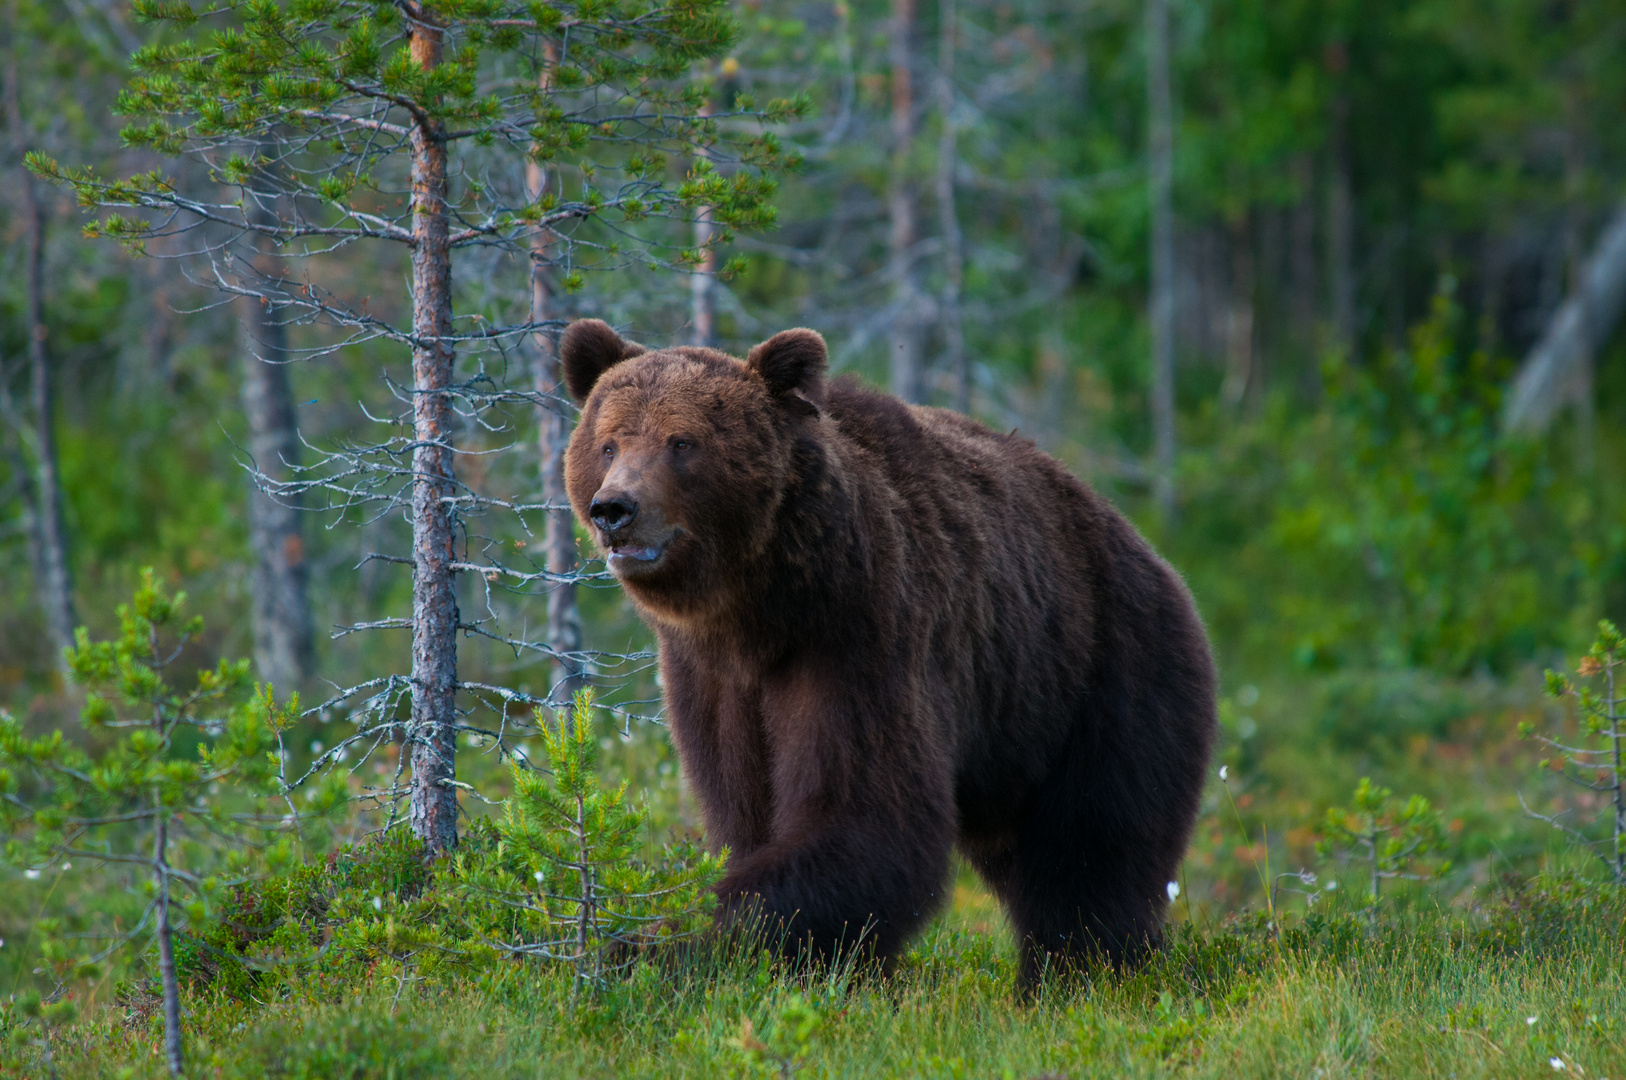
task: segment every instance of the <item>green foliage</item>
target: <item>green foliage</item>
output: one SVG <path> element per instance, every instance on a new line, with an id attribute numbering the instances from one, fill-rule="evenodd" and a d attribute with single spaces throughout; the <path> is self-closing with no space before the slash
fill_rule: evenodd
<path id="1" fill-rule="evenodd" d="M 202 630 L 202 619 L 182 617 L 185 594 L 168 595 L 148 569 L 129 604 L 118 607 L 120 635 L 98 643 L 81 627 L 67 658 L 75 681 L 87 689 L 83 706 L 84 746 L 59 730 L 30 740 L 10 714 L 0 710 L 0 827 L 5 831 L 4 860 L 31 873 L 71 857 L 95 864 L 130 864 L 150 870 L 151 901 L 136 928 L 106 934 L 113 942 L 93 958 L 81 951 L 85 935 L 68 935 L 56 920 L 39 920 L 40 952 L 59 988 L 95 976 L 98 963 L 121 945 L 147 938 L 149 918 L 159 961 L 159 995 L 164 1001 L 166 1051 L 172 1073 L 181 1070 L 181 1037 L 177 1014 L 179 988 L 171 961 L 177 916 L 193 924 L 204 922 L 225 889 L 289 857 L 295 817 L 270 810 L 267 800 L 284 791 L 276 737 L 297 715 L 297 699 L 279 710 L 269 686 L 249 692 L 249 661 L 227 662 L 199 671 L 193 689 L 174 689 L 165 674 Z M 189 891 L 186 899 L 176 896 L 177 882 Z"/>
<path id="2" fill-rule="evenodd" d="M 1554 445 L 1508 439 L 1496 428 L 1506 367 L 1479 350 L 1448 282 L 1435 297 L 1429 318 L 1412 329 L 1407 345 L 1361 361 L 1333 357 L 1324 364 L 1325 403 L 1315 410 L 1291 409 L 1284 400 L 1255 427 L 1237 430 L 1191 464 L 1192 511 L 1174 540 L 1212 619 L 1259 666 L 1280 664 L 1284 652 L 1306 671 L 1423 669 L 1455 676 L 1483 669 L 1502 674 L 1569 639 L 1578 621 L 1597 617 L 1603 556 L 1614 525 L 1600 494 Z"/>
<path id="3" fill-rule="evenodd" d="M 410 984 L 398 998 L 393 978 L 352 985 L 338 999 L 272 998 L 237 1005 L 202 990 L 188 999 L 198 1073 L 230 1080 L 284 1076 L 405 1077 L 607 1076 L 675 1080 L 727 1077 L 886 1077 L 1067 1077 L 1309 1075 L 1329 1065 L 1354 1075 L 1548 1075 L 1550 1057 L 1562 1056 L 1576 1075 L 1613 1076 L 1626 1064 L 1626 1021 L 1616 1003 L 1626 983 L 1618 937 L 1626 914 L 1620 890 L 1587 880 L 1534 878 L 1511 883 L 1474 909 L 1389 910 L 1373 926 L 1357 913 L 1318 912 L 1274 935 L 1255 917 L 1172 927 L 1166 948 L 1132 971 L 1093 971 L 1087 986 L 1053 987 L 1024 1005 L 1012 1002 L 1017 956 L 987 934 L 934 926 L 891 975 L 835 985 L 807 972 L 765 966 L 749 953 L 621 981 L 591 1010 L 579 1007 L 568 970 L 508 964 L 500 978 Z M 61 1076 L 153 1075 L 145 1035 L 118 1015 L 82 1019 L 72 1038 L 54 1041 Z M 0 1039 L 0 1069 L 41 1076 L 40 1047 Z M 750 1040 L 742 1038 L 742 1017 L 753 1018 Z"/>
<path id="4" fill-rule="evenodd" d="M 763 1037 L 759 1037 L 749 1016 L 742 1018 L 738 1035 L 727 1041 L 737 1051 L 747 1076 L 792 1080 L 813 1048 L 822 1022 L 819 1011 L 800 994 L 791 996 L 781 1007 Z"/>
<path id="5" fill-rule="evenodd" d="M 196 927 L 176 952 L 185 979 L 242 1002 L 295 993 L 319 999 L 339 998 L 349 988 L 372 979 L 389 980 L 398 992 L 414 980 L 444 981 L 479 969 L 497 955 L 469 933 L 470 920 L 455 894 L 440 883 L 420 841 L 399 829 L 385 836 L 340 849 L 322 859 L 289 867 L 284 873 L 240 885 L 220 904 L 214 919 Z M 464 840 L 466 859 L 491 850 L 493 842 L 489 829 L 477 830 Z"/>
<path id="6" fill-rule="evenodd" d="M 119 607 L 120 635 L 111 641 L 93 641 L 82 627 L 69 657 L 75 680 L 85 688 L 82 735 L 71 738 L 60 730 L 31 739 L 11 714 L 0 713 L 0 826 L 6 838 L 4 857 L 8 864 L 36 869 L 67 859 L 148 866 L 162 879 L 174 878 L 189 888 L 191 899 L 178 905 L 189 918 L 202 918 L 221 893 L 268 863 L 287 858 L 293 824 L 265 802 L 281 790 L 275 739 L 297 709 L 297 700 L 279 708 L 269 686 L 252 694 L 246 659 L 199 671 L 193 688 L 172 688 L 167 673 L 202 629 L 201 620 L 182 616 L 185 593 L 169 596 L 148 570 L 130 603 Z M 56 959 L 59 979 L 88 976 L 84 961 L 64 952 Z"/>
<path id="7" fill-rule="evenodd" d="M 608 788 L 600 781 L 591 692 L 579 692 L 572 710 L 560 710 L 551 721 L 539 709 L 538 718 L 547 773 L 535 773 L 516 762 L 511 765 L 513 787 L 497 831 L 500 838 L 495 859 L 458 857 L 463 886 L 475 898 L 512 917 L 506 926 L 487 928 L 511 953 L 569 962 L 578 988 L 601 988 L 608 970 L 631 949 L 666 944 L 691 936 L 708 923 L 715 898 L 709 889 L 721 875 L 727 851 L 713 857 L 686 840 L 664 847 L 654 862 L 640 858 L 649 826 L 648 809 L 629 805 L 627 783 Z"/>
<path id="8" fill-rule="evenodd" d="M 1623 755 L 1626 751 L 1626 687 L 1619 686 L 1621 669 L 1626 666 L 1626 640 L 1614 624 L 1605 619 L 1598 624 L 1596 639 L 1576 667 L 1575 679 L 1551 670 L 1546 672 L 1547 692 L 1553 697 L 1571 703 L 1578 714 L 1580 746 L 1540 733 L 1529 721 L 1520 724 L 1520 735 L 1537 741 L 1556 753 L 1540 761 L 1537 767 L 1557 773 L 1576 786 L 1601 797 L 1596 817 L 1609 817 L 1603 838 L 1591 836 L 1585 827 L 1572 827 L 1560 819 L 1566 813 L 1547 815 L 1527 810 L 1531 815 L 1554 826 L 1604 862 L 1616 884 L 1626 884 L 1626 778 L 1622 774 Z"/>
<path id="9" fill-rule="evenodd" d="M 201 203 L 155 172 L 115 181 L 38 156 L 29 162 L 35 172 L 74 187 L 83 205 L 157 210 L 152 219 L 109 214 L 90 231 L 135 245 L 167 228 L 162 215 L 176 212 L 246 227 L 242 207 L 275 189 L 304 220 L 256 226 L 298 246 L 311 236 L 410 239 L 404 216 L 380 208 L 393 203 L 393 173 L 414 129 L 449 146 L 496 146 L 580 178 L 581 190 L 571 197 L 557 184 L 541 195 L 545 206 L 508 201 L 479 181 L 460 183 L 451 194 L 453 212 L 476 224 L 453 243 L 522 243 L 537 228 L 599 219 L 629 222 L 652 216 L 688 215 L 704 205 L 721 228 L 714 243 L 727 243 L 734 229 L 771 226 L 774 182 L 759 171 L 793 168 L 799 158 L 770 132 L 742 133 L 719 123 L 742 114 L 776 125 L 801 115 L 807 102 L 792 97 L 728 114 L 700 114 L 704 93 L 687 79 L 690 64 L 730 48 L 738 31 L 724 0 L 652 6 L 639 0 L 596 0 L 547 6 L 500 0 L 453 0 L 433 6 L 434 47 L 427 53 L 396 5 L 378 0 L 251 0 L 212 5 L 207 10 L 146 0 L 136 6 L 141 18 L 173 28 L 132 55 L 133 77 L 117 99 L 124 144 L 170 157 L 198 152 L 217 180 L 243 189 L 242 203 Z M 650 164 L 726 147 L 729 158 L 751 168 L 670 182 Z M 552 244 L 575 251 L 576 226 L 555 235 Z M 243 154 L 245 142 L 263 148 L 257 155 Z"/>
<path id="10" fill-rule="evenodd" d="M 494 973 L 506 959 L 559 960 L 570 967 L 577 989 L 604 991 L 611 974 L 630 965 L 638 950 L 683 941 L 708 924 L 714 898 L 710 892 L 724 862 L 683 841 L 662 847 L 654 859 L 643 858 L 649 827 L 647 810 L 629 805 L 626 783 L 607 788 L 599 779 L 591 699 L 586 692 L 550 723 L 543 719 L 541 740 L 550 773 L 538 774 L 515 764 L 512 791 L 501 819 L 475 821 L 452 860 L 429 861 L 420 842 L 400 829 L 233 889 L 208 924 L 198 925 L 177 950 L 185 978 L 241 1001 L 291 994 L 337 1000 L 359 983 L 388 978 L 398 993 L 414 981 L 434 986 Z"/>
<path id="11" fill-rule="evenodd" d="M 1414 794 L 1403 802 L 1394 798 L 1392 790 L 1373 785 L 1369 777 L 1363 777 L 1355 790 L 1350 806 L 1329 809 L 1322 825 L 1322 837 L 1316 848 L 1322 856 L 1346 858 L 1363 864 L 1368 881 L 1370 911 L 1376 913 L 1382 881 L 1392 879 L 1423 880 L 1429 875 L 1419 870 L 1418 861 L 1443 847 L 1443 832 L 1439 816 L 1426 798 Z M 1450 867 L 1448 862 L 1434 868 L 1433 873 L 1442 873 Z"/>

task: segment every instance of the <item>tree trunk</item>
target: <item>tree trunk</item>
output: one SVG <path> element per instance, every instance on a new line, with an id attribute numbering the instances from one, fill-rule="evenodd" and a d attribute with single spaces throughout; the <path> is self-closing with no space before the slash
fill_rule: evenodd
<path id="1" fill-rule="evenodd" d="M 76 617 L 55 443 L 54 410 L 46 345 L 47 327 L 43 319 L 45 214 L 35 195 L 34 180 L 23 164 L 27 148 L 20 99 L 21 90 L 14 42 L 8 53 L 4 91 L 7 125 L 10 130 L 18 168 L 17 186 L 19 215 L 24 233 L 24 327 L 26 332 L 34 423 L 34 485 L 37 504 L 31 516 L 35 527 L 34 545 L 38 553 L 36 585 L 57 668 L 66 686 L 71 674 L 64 651 L 72 646 Z"/>
<path id="2" fill-rule="evenodd" d="M 910 403 L 920 400 L 922 376 L 919 307 L 913 263 L 913 249 L 916 242 L 917 216 L 916 195 L 909 173 L 914 131 L 914 101 L 912 85 L 912 38 L 915 10 L 914 0 L 893 0 L 889 48 L 891 72 L 891 121 L 892 153 L 889 186 L 889 213 L 890 219 L 888 276 L 891 282 L 894 312 L 889 336 L 892 391 Z"/>
<path id="3" fill-rule="evenodd" d="M 1146 0 L 1145 21 L 1148 98 L 1149 191 L 1151 224 L 1149 313 L 1152 358 L 1151 405 L 1155 467 L 1155 499 L 1166 516 L 1174 510 L 1175 409 L 1174 398 L 1174 319 L 1175 313 L 1172 190 L 1173 131 L 1169 47 L 1169 22 L 1167 0 Z"/>
<path id="4" fill-rule="evenodd" d="M 690 275 L 691 301 L 691 327 L 690 344 L 702 347 L 711 347 L 714 342 L 715 304 L 714 285 L 717 266 L 716 253 L 710 245 L 714 232 L 711 207 L 701 206 L 698 211 L 694 225 L 694 241 L 696 249 L 701 252 L 701 261 Z M 700 106 L 699 115 L 706 118 L 712 115 L 713 107 L 709 100 Z M 705 158 L 706 154 L 702 150 L 700 157 Z"/>
<path id="5" fill-rule="evenodd" d="M 1226 337 L 1227 371 L 1221 390 L 1221 399 L 1229 406 L 1239 406 L 1258 390 L 1258 376 L 1254 343 L 1254 277 L 1252 239 L 1249 217 L 1245 215 L 1232 227 L 1230 239 L 1231 273 L 1229 309 L 1227 315 Z"/>
<path id="6" fill-rule="evenodd" d="M 1354 214 L 1348 127 L 1349 103 L 1347 94 L 1341 90 L 1334 94 L 1329 109 L 1329 157 L 1330 173 L 1327 197 L 1327 257 L 1330 300 L 1330 319 L 1333 345 L 1348 356 L 1354 349 L 1355 325 Z M 1342 49 L 1337 52 L 1336 71 L 1342 72 Z"/>
<path id="7" fill-rule="evenodd" d="M 1543 431 L 1562 408 L 1590 388 L 1590 364 L 1593 353 L 1604 345 L 1626 306 L 1626 202 L 1618 206 L 1582 267 L 1570 295 L 1563 301 L 1517 372 L 1504 408 L 1504 425 L 1508 430 Z"/>
<path id="8" fill-rule="evenodd" d="M 433 857 L 456 846 L 458 802 L 455 786 L 456 637 L 459 621 L 453 569 L 454 541 L 451 504 L 453 459 L 451 393 L 453 372 L 451 272 L 447 199 L 447 144 L 445 126 L 437 120 L 413 123 L 411 134 L 413 221 L 412 275 L 414 348 L 413 353 L 415 447 L 413 457 L 413 612 L 411 741 L 412 745 L 411 827 Z M 426 71 L 440 63 L 443 35 L 427 6 L 412 11 L 411 56 Z"/>
<path id="9" fill-rule="evenodd" d="M 153 868 L 156 891 L 156 936 L 159 952 L 159 966 L 164 1026 L 164 1042 L 166 1061 L 171 1075 L 181 1075 L 183 1071 L 183 1054 L 178 983 L 176 974 L 170 913 L 169 882 L 167 860 L 167 822 L 160 797 L 155 794 L 155 824 Z"/>
<path id="10" fill-rule="evenodd" d="M 313 635 L 298 497 L 268 495 L 254 479 L 249 494 L 248 518 L 254 555 L 253 608 L 255 663 L 261 677 L 285 693 L 299 689 L 312 672 Z M 300 450 L 287 362 L 286 326 L 270 304 L 245 296 L 241 303 L 243 381 L 241 395 L 249 430 L 249 448 L 257 470 L 274 483 L 289 480 Z M 255 267 L 261 277 L 280 277 L 278 262 L 263 239 Z"/>
<path id="11" fill-rule="evenodd" d="M 544 568 L 551 574 L 565 577 L 577 571 L 577 551 L 573 516 L 565 483 L 564 458 L 572 432 L 572 421 L 554 340 L 539 329 L 533 336 L 533 382 L 535 390 L 547 400 L 537 408 L 539 455 L 543 501 L 549 506 L 544 533 Z M 582 631 L 577 601 L 577 586 L 573 580 L 554 580 L 549 593 L 546 643 L 553 654 L 557 670 L 548 698 L 555 707 L 568 707 L 577 691 L 586 686 L 587 671 L 581 655 Z M 538 325 L 554 317 L 550 288 L 546 274 L 549 255 L 549 232 L 539 228 L 531 240 L 531 322 Z M 527 160 L 526 187 L 531 198 L 540 200 L 548 185 L 548 175 L 538 162 Z M 556 48 L 551 41 L 544 43 L 544 60 L 550 65 L 558 62 Z M 545 65 L 537 80 L 540 91 L 547 91 L 552 72 Z"/>
<path id="12" fill-rule="evenodd" d="M 936 177 L 936 193 L 942 237 L 944 273 L 941 320 L 945 346 L 945 367 L 954 377 L 954 406 L 960 412 L 969 414 L 971 393 L 969 363 L 965 352 L 960 301 L 963 284 L 963 241 L 958 219 L 955 195 L 955 174 L 957 166 L 957 126 L 954 111 L 954 88 L 953 79 L 956 44 L 956 19 L 955 0 L 939 0 L 940 35 L 937 80 L 940 131 Z"/>
<path id="13" fill-rule="evenodd" d="M 571 419 L 564 397 L 562 374 L 553 340 L 539 330 L 533 334 L 533 383 L 538 394 L 546 396 L 546 403 L 537 407 L 538 437 L 543 501 L 549 505 L 544 535 L 545 570 L 564 578 L 576 570 L 577 552 L 573 520 L 565 484 L 564 458 L 571 434 Z M 547 644 L 554 657 L 558 672 L 548 696 L 554 707 L 567 707 L 577 690 L 586 685 L 586 670 L 581 658 L 582 636 L 575 581 L 555 580 L 548 597 Z M 539 229 L 532 241 L 531 284 L 531 321 L 538 324 L 551 318 L 551 297 L 545 272 L 548 249 L 547 233 Z M 546 186 L 546 174 L 539 164 L 527 163 L 527 184 L 533 198 L 539 198 Z"/>

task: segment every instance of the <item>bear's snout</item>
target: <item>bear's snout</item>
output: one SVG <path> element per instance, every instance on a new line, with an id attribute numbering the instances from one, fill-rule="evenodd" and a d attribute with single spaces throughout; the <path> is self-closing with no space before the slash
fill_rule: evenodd
<path id="1" fill-rule="evenodd" d="M 614 535 L 630 527 L 638 515 L 639 503 L 626 492 L 602 490 L 593 498 L 589 508 L 589 517 L 608 539 L 613 539 Z"/>

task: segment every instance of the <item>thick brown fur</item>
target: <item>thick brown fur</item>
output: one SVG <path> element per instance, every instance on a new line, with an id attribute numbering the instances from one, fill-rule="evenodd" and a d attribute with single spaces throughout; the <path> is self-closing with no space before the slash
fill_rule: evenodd
<path id="1" fill-rule="evenodd" d="M 658 640 L 671 732 L 714 845 L 733 852 L 719 890 L 729 911 L 754 906 L 789 924 L 789 945 L 828 954 L 865 932 L 880 956 L 895 955 L 942 901 L 951 849 L 957 846 L 1002 900 L 1024 944 L 1022 978 L 1030 986 L 1049 962 L 1065 966 L 1092 955 L 1123 962 L 1159 940 L 1168 895 L 1192 827 L 1216 729 L 1214 673 L 1207 639 L 1185 585 L 1114 508 L 1025 439 L 999 434 L 951 411 L 907 405 L 843 379 L 826 386 L 824 341 L 810 330 L 788 331 L 753 349 L 747 362 L 698 347 L 645 352 L 595 321 L 572 325 L 561 346 L 568 382 L 585 404 L 566 462 L 570 500 Z"/>

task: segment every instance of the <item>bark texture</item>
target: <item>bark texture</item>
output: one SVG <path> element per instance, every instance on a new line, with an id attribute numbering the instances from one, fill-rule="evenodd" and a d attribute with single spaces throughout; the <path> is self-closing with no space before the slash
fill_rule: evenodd
<path id="1" fill-rule="evenodd" d="M 250 539 L 254 551 L 253 608 L 255 663 L 261 677 L 284 693 L 298 689 L 311 674 L 314 652 L 305 551 L 297 497 L 270 496 L 254 481 L 249 496 Z M 286 326 L 269 304 L 245 296 L 241 312 L 243 370 L 241 396 L 249 430 L 249 447 L 256 469 L 272 482 L 286 481 L 298 460 L 299 444 L 289 375 Z M 277 275 L 276 257 L 264 247 L 255 261 L 260 275 Z"/>
<path id="2" fill-rule="evenodd" d="M 919 303 L 913 260 L 917 234 L 917 198 L 909 171 L 915 126 L 912 74 L 912 39 L 915 15 L 915 0 L 893 0 L 889 43 L 892 155 L 889 188 L 889 253 L 888 274 L 891 284 L 894 313 L 889 334 L 891 381 L 894 394 L 912 403 L 921 400 L 922 380 L 922 356 Z"/>
<path id="3" fill-rule="evenodd" d="M 158 812 L 155 817 L 153 871 L 157 894 L 155 915 L 164 1026 L 164 1046 L 167 1065 L 171 1075 L 180 1076 L 184 1070 L 179 996 L 170 919 L 170 887 L 167 860 L 167 821 L 162 809 L 160 797 L 155 794 Z"/>
<path id="4" fill-rule="evenodd" d="M 447 143 L 445 126 L 437 120 L 420 119 L 411 130 L 413 222 L 412 275 L 415 345 L 413 351 L 415 449 L 413 456 L 413 606 L 410 825 L 432 856 L 456 846 L 458 804 L 455 786 L 456 646 L 459 612 L 455 593 L 453 524 L 451 506 L 453 459 L 451 394 L 453 371 L 451 272 L 447 199 Z M 430 10 L 420 7 L 412 12 L 411 55 L 427 70 L 440 63 L 443 35 Z"/>
<path id="5" fill-rule="evenodd" d="M 1561 304 L 1517 372 L 1505 406 L 1504 426 L 1510 430 L 1543 431 L 1564 406 L 1590 392 L 1591 357 L 1606 341 L 1626 305 L 1626 202 L 1616 208 L 1580 271 L 1571 294 Z"/>
<path id="6" fill-rule="evenodd" d="M 564 457 L 573 428 L 571 411 L 566 402 L 557 352 L 548 334 L 538 331 L 533 336 L 533 383 L 538 395 L 545 395 L 545 403 L 537 407 L 539 457 L 543 500 L 549 505 L 544 534 L 544 565 L 547 572 L 562 579 L 576 570 L 577 554 L 573 520 L 565 484 Z M 555 657 L 556 674 L 549 695 L 550 702 L 561 707 L 569 703 L 576 691 L 586 686 L 586 670 L 581 656 L 582 632 L 574 580 L 554 580 L 549 593 L 546 644 Z M 540 229 L 532 240 L 530 319 L 536 325 L 554 318 L 552 297 L 545 271 L 548 257 L 548 235 Z M 533 198 L 539 198 L 547 186 L 547 175 L 539 164 L 527 163 L 527 186 Z"/>
<path id="7" fill-rule="evenodd" d="M 45 213 L 36 196 L 33 177 L 22 164 L 27 150 L 15 51 L 8 49 L 4 92 L 7 124 L 12 136 L 17 168 L 16 193 L 24 246 L 24 324 L 27 334 L 31 406 L 34 422 L 34 492 L 37 503 L 30 516 L 34 527 L 33 548 L 36 554 L 36 586 L 57 668 L 66 685 L 70 674 L 64 651 L 72 646 L 76 616 L 55 441 L 55 415 L 47 349 L 48 330 L 43 317 Z"/>
<path id="8" fill-rule="evenodd" d="M 716 252 L 709 246 L 715 233 L 711 207 L 701 206 L 698 211 L 694 225 L 694 245 L 701 254 L 701 260 L 690 275 L 691 303 L 691 322 L 690 344 L 708 348 L 713 344 L 715 335 L 715 281 L 717 266 Z M 708 101 L 701 106 L 699 113 L 702 117 L 710 117 L 714 106 Z M 707 155 L 702 149 L 699 156 L 704 159 Z"/>
<path id="9" fill-rule="evenodd" d="M 1173 129 L 1169 55 L 1169 20 L 1167 0 L 1147 0 L 1145 11 L 1146 62 L 1148 83 L 1149 187 L 1151 225 L 1149 314 L 1151 337 L 1151 413 L 1156 474 L 1155 489 L 1156 500 L 1166 515 L 1174 509 L 1175 412 L 1174 403 L 1174 333 L 1175 297 L 1172 192 Z"/>

